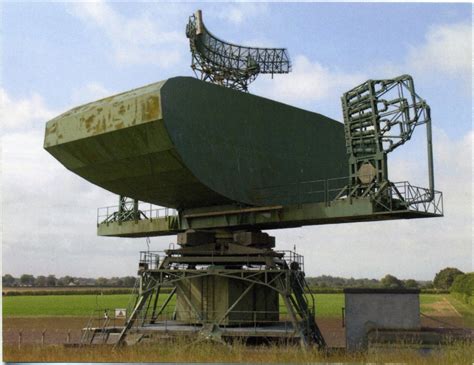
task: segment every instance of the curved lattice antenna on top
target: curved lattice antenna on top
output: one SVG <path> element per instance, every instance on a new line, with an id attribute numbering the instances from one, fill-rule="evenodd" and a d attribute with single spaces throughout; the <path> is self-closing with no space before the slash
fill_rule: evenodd
<path id="1" fill-rule="evenodd" d="M 199 10 L 189 18 L 186 30 L 186 35 L 190 41 L 190 48 L 192 55 L 192 62 L 191 66 L 196 76 L 202 80 L 221 85 L 246 92 L 248 91 L 248 86 L 260 73 L 267 74 L 278 74 L 289 73 L 291 69 L 290 59 L 286 48 L 261 48 L 240 46 L 223 41 L 213 35 L 206 28 L 202 20 L 202 12 Z"/>

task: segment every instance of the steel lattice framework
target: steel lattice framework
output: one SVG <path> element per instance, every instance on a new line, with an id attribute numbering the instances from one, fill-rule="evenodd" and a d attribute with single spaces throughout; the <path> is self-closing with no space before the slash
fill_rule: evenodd
<path id="1" fill-rule="evenodd" d="M 342 97 L 342 106 L 344 118 L 347 150 L 349 156 L 350 180 L 349 184 L 350 196 L 373 194 L 380 195 L 390 185 L 396 191 L 396 187 L 391 184 L 388 177 L 387 155 L 398 147 L 410 140 L 416 127 L 424 124 L 426 126 L 429 187 L 424 194 L 419 194 L 419 199 L 414 199 L 410 204 L 433 201 L 434 195 L 433 157 L 430 106 L 415 91 L 414 83 L 412 77 L 408 75 L 402 75 L 393 79 L 375 80 L 369 80 L 347 92 Z"/>
<path id="2" fill-rule="evenodd" d="M 223 41 L 216 37 L 206 29 L 202 20 L 202 12 L 199 10 L 190 17 L 186 29 L 186 36 L 189 38 L 192 57 L 192 62 L 191 66 L 196 76 L 202 80 L 221 85 L 246 92 L 248 91 L 248 85 L 260 74 L 283 74 L 291 72 L 291 65 L 288 53 L 285 48 L 265 48 L 247 47 L 233 44 Z"/>

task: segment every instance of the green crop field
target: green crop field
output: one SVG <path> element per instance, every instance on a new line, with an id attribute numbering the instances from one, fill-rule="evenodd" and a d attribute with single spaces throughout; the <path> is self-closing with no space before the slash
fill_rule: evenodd
<path id="1" fill-rule="evenodd" d="M 29 317 L 58 316 L 81 316 L 85 317 L 89 316 L 96 310 L 120 308 L 127 308 L 131 295 L 82 295 L 58 295 L 36 296 L 10 296 L 3 297 L 3 315 L 6 317 Z M 341 315 L 341 309 L 343 305 L 343 294 L 317 294 L 315 297 L 317 308 L 317 315 L 325 317 L 336 317 Z M 280 301 L 281 311 L 285 313 L 284 305 Z M 160 301 L 164 301 L 166 294 L 160 298 Z M 174 304 L 173 299 L 170 304 Z"/>
<path id="2" fill-rule="evenodd" d="M 3 297 L 3 315 L 6 317 L 35 317 L 58 316 L 67 316 L 88 317 L 96 310 L 120 308 L 127 308 L 131 296 L 126 294 L 108 295 L 79 295 L 57 295 L 35 296 L 7 296 Z M 320 317 L 341 317 L 341 309 L 344 305 L 344 294 L 315 294 L 316 308 L 316 315 Z M 443 295 L 431 294 L 421 294 L 421 303 L 422 311 L 427 305 L 443 299 Z M 281 310 L 284 314 L 285 308 L 280 302 Z M 164 294 L 161 300 L 166 299 Z M 170 305 L 174 304 L 172 299 Z"/>

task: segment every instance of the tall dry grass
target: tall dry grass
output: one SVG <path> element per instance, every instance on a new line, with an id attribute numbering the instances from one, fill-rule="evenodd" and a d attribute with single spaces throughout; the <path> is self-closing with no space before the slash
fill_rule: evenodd
<path id="1" fill-rule="evenodd" d="M 117 350 L 104 346 L 96 347 L 68 348 L 61 346 L 44 346 L 24 345 L 20 350 L 17 346 L 3 345 L 4 362 L 230 362 L 263 363 L 298 363 L 321 362 L 352 362 L 399 363 L 441 365 L 452 364 L 471 364 L 474 360 L 474 347 L 472 343 L 460 342 L 435 350 L 428 354 L 421 354 L 415 350 L 397 348 L 389 351 L 384 350 L 373 353 L 361 353 L 349 354 L 342 351 L 325 353 L 315 349 L 303 350 L 298 346 L 248 346 L 238 343 L 228 346 L 216 343 L 202 342 L 191 344 L 182 340 L 156 342 L 152 344 L 143 344 L 121 348 Z"/>

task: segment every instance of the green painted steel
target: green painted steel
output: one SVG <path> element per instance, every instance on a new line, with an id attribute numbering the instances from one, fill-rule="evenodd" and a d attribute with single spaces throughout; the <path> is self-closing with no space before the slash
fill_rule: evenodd
<path id="1" fill-rule="evenodd" d="M 70 170 L 91 182 L 117 194 L 167 207 L 188 208 L 236 203 L 249 205 L 294 204 L 294 183 L 347 176 L 347 159 L 343 124 L 324 116 L 263 98 L 185 77 L 176 77 L 75 108 L 48 122 L 46 128 L 44 148 Z M 313 194 L 306 194 L 307 202 L 323 201 L 324 197 Z"/>
<path id="2" fill-rule="evenodd" d="M 419 210 L 410 210 L 403 206 L 394 206 L 392 210 L 384 210 L 368 197 L 354 199 L 341 199 L 330 202 L 314 203 L 298 205 L 264 207 L 251 209 L 232 210 L 231 207 L 222 207 L 214 212 L 205 212 L 200 209 L 192 209 L 183 211 L 179 216 L 169 216 L 158 218 L 102 223 L 97 224 L 97 232 L 98 236 L 133 237 L 144 237 L 174 235 L 190 229 L 197 230 L 228 230 L 232 231 L 245 230 L 266 230 L 271 229 L 294 228 L 311 225 L 318 225 L 404 219 L 411 219 L 443 217 L 442 208 L 431 203 L 431 208 L 423 211 Z"/>

